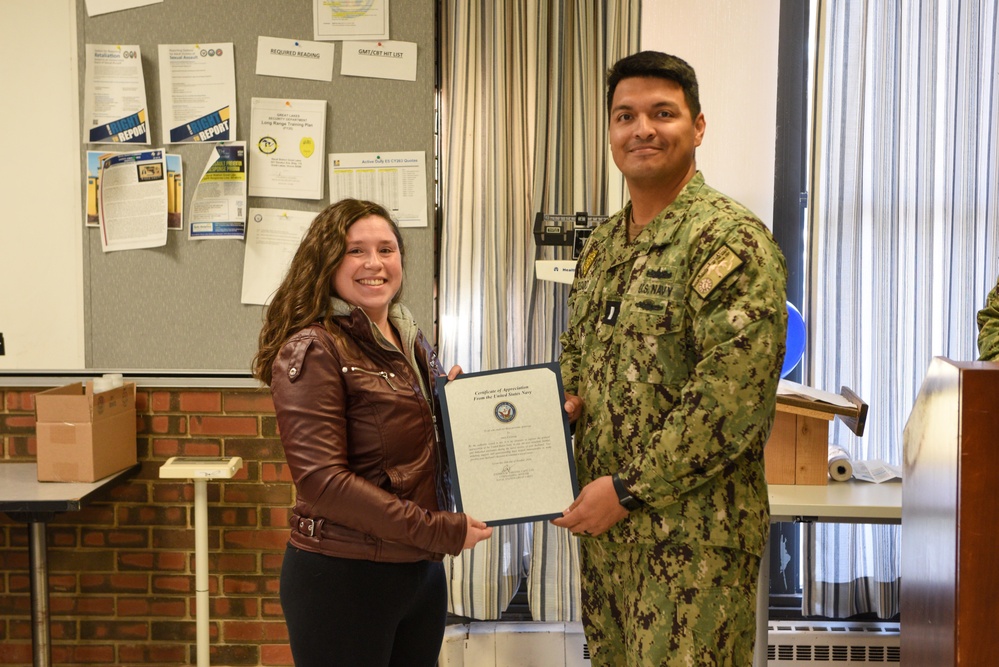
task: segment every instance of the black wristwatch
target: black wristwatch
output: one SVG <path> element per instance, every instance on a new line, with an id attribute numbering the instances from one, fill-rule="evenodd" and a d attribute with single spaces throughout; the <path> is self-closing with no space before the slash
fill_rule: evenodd
<path id="1" fill-rule="evenodd" d="M 620 478 L 616 471 L 612 476 L 613 485 L 618 497 L 619 503 L 630 512 L 637 509 L 641 506 L 641 502 L 636 497 L 632 496 Z"/>

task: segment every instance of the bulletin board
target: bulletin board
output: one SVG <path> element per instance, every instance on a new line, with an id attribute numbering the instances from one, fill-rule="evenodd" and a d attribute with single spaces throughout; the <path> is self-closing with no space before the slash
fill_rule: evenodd
<path id="1" fill-rule="evenodd" d="M 237 94 L 237 140 L 249 140 L 251 97 L 327 100 L 326 153 L 423 151 L 426 155 L 428 227 L 402 228 L 406 251 L 403 299 L 427 335 L 433 339 L 435 238 L 435 4 L 434 0 L 390 0 L 390 39 L 417 44 L 417 81 L 382 79 L 340 75 L 342 44 L 336 41 L 332 82 L 256 75 L 257 36 L 314 40 L 312 0 L 169 0 L 139 8 L 88 17 L 85 0 L 77 0 L 77 13 L 81 125 L 87 44 L 138 44 L 141 49 L 151 141 L 147 148 L 162 148 L 183 158 L 185 229 L 169 232 L 165 247 L 104 253 L 98 227 L 84 229 L 83 252 L 86 366 L 93 369 L 216 371 L 249 374 L 265 307 L 241 304 L 244 240 L 189 240 L 187 214 L 195 188 L 215 144 L 162 144 L 158 58 L 159 44 L 233 43 Z M 319 200 L 248 197 L 248 207 L 320 212 L 329 203 L 328 164 L 324 170 L 324 198 Z M 112 149 L 108 144 L 83 144 L 81 126 L 81 198 L 86 202 L 86 151 Z"/>

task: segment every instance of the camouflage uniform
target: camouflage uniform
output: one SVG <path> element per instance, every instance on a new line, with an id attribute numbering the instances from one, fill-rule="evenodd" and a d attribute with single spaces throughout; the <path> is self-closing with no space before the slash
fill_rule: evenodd
<path id="1" fill-rule="evenodd" d="M 978 344 L 980 360 L 987 361 L 999 361 L 999 280 L 988 296 L 985 307 L 978 312 L 977 321 L 979 329 Z"/>
<path id="2" fill-rule="evenodd" d="M 698 171 L 678 196 L 629 244 L 625 233 L 630 205 L 593 231 L 577 265 L 560 363 L 566 390 L 579 395 L 585 404 L 574 435 L 580 484 L 617 471 L 626 486 L 644 505 L 598 538 L 582 539 L 583 616 L 594 665 L 751 665 L 755 631 L 755 600 L 760 558 L 769 533 L 769 508 L 762 452 L 775 416 L 775 394 L 786 343 L 786 270 L 783 256 L 767 229 L 750 211 L 708 186 Z"/>

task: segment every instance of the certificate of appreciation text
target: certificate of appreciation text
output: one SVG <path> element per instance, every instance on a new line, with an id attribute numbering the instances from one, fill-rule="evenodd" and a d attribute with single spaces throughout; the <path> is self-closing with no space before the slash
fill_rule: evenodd
<path id="1" fill-rule="evenodd" d="M 438 393 L 441 400 L 444 432 L 451 470 L 452 484 L 459 510 L 490 525 L 498 525 L 550 519 L 561 515 L 579 493 L 567 418 L 563 408 L 564 396 L 559 367 L 554 363 L 502 370 L 461 375 L 453 381 L 438 379 Z"/>

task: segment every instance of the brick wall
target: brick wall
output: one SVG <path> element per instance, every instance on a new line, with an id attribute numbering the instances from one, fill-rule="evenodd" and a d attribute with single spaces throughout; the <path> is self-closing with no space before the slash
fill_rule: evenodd
<path id="1" fill-rule="evenodd" d="M 80 511 L 58 515 L 47 526 L 52 650 L 54 665 L 195 665 L 196 657 L 193 485 L 183 480 L 159 480 L 158 468 L 170 455 L 241 456 L 245 465 L 233 479 L 208 483 L 211 665 L 292 666 L 278 593 L 279 572 L 288 533 L 288 518 L 294 492 L 276 429 L 272 403 L 267 389 L 145 389 L 140 386 L 137 395 L 139 472 Z M 0 665 L 32 665 L 27 527 L 0 514 Z M 39 389 L 0 389 L 0 443 L 3 461 L 33 461 L 35 454 L 33 396 Z"/>

